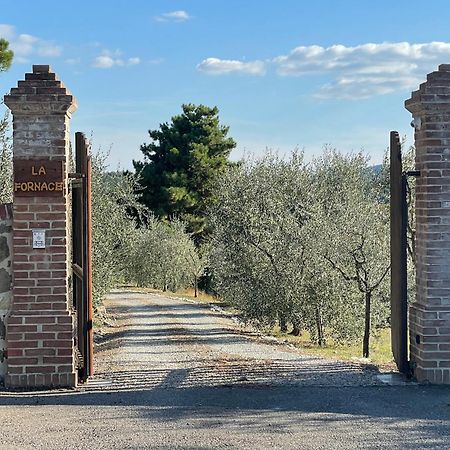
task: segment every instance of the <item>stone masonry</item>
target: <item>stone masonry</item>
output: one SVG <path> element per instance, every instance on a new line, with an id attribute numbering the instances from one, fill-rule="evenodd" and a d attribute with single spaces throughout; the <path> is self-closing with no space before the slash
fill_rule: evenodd
<path id="1" fill-rule="evenodd" d="M 0 204 L 0 379 L 3 380 L 6 374 L 7 367 L 5 354 L 6 346 L 6 327 L 5 329 L 6 318 L 9 313 L 11 298 L 12 248 L 12 205 L 8 204 L 4 205 Z"/>
<path id="2" fill-rule="evenodd" d="M 72 112 L 76 109 L 76 101 L 47 65 L 34 65 L 32 73 L 27 73 L 24 80 L 5 97 L 5 104 L 11 109 L 13 116 L 13 159 L 15 172 L 29 160 L 61 161 L 63 169 L 63 189 L 60 196 L 46 196 L 37 191 L 32 196 L 22 196 L 14 191 L 13 238 L 13 296 L 10 316 L 7 323 L 8 373 L 5 379 L 6 386 L 13 388 L 72 386 L 77 384 L 73 340 L 73 317 L 71 313 L 68 278 L 70 269 L 69 262 L 68 240 L 70 223 L 68 213 L 69 207 L 67 170 L 69 158 L 69 123 Z M 32 231 L 35 227 L 45 231 L 45 248 L 32 248 Z"/>
<path id="3" fill-rule="evenodd" d="M 450 384 L 450 65 L 440 65 L 438 71 L 428 74 L 427 79 L 405 104 L 407 110 L 411 112 L 414 119 L 416 155 L 416 169 L 421 171 L 416 183 L 416 301 L 410 306 L 410 348 L 412 367 L 417 381 L 444 384 Z"/>
<path id="4" fill-rule="evenodd" d="M 8 310 L 10 305 L 11 273 L 12 238 L 12 207 L 11 203 L 6 205 L 0 205 L 0 311 Z"/>

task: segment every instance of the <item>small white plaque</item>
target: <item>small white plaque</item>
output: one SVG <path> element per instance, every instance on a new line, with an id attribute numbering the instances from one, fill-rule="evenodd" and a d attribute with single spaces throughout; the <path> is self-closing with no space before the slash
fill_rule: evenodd
<path id="1" fill-rule="evenodd" d="M 46 247 L 45 244 L 45 230 L 43 229 L 34 229 L 32 230 L 33 242 L 33 249 L 42 249 Z"/>

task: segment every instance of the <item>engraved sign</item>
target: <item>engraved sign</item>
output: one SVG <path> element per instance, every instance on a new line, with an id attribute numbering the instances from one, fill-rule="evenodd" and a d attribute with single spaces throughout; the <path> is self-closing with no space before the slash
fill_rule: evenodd
<path id="1" fill-rule="evenodd" d="M 14 162 L 14 195 L 19 196 L 61 196 L 64 192 L 63 169 L 63 161 L 37 160 L 26 160 L 16 159 Z"/>
<path id="2" fill-rule="evenodd" d="M 43 229 L 33 229 L 32 232 L 33 249 L 41 249 L 46 248 L 45 243 L 45 230 Z"/>

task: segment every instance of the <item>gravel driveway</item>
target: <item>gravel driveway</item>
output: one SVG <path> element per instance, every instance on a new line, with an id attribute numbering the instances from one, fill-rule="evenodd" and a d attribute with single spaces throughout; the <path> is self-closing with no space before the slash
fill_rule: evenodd
<path id="1" fill-rule="evenodd" d="M 253 333 L 242 329 L 231 319 L 203 305 L 153 294 L 142 294 L 128 291 L 111 293 L 106 306 L 117 319 L 115 326 L 98 341 L 96 357 L 96 376 L 85 386 L 73 391 L 63 390 L 34 393 L 0 393 L 0 449 L 129 449 L 153 448 L 170 449 L 396 449 L 450 449 L 450 388 L 417 385 L 387 386 L 379 381 L 376 373 L 357 364 L 326 360 L 306 355 L 284 345 L 275 345 Z"/>

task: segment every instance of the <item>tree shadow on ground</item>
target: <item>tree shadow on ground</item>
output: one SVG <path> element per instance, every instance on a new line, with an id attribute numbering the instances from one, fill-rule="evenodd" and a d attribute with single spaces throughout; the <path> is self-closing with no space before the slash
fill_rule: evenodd
<path id="1" fill-rule="evenodd" d="M 144 421 L 162 421 L 176 422 L 182 426 L 189 420 L 190 425 L 202 430 L 220 427 L 244 428 L 249 432 L 267 431 L 267 427 L 271 427 L 272 432 L 285 432 L 301 426 L 303 431 L 317 432 L 322 427 L 333 427 L 334 432 L 354 434 L 370 425 L 380 427 L 380 434 L 391 428 L 400 435 L 389 434 L 389 439 L 397 439 L 404 444 L 400 448 L 417 448 L 418 438 L 422 444 L 419 448 L 446 448 L 450 438 L 450 388 L 431 386 L 371 387 L 330 387 L 251 384 L 243 385 L 204 387 L 133 389 L 121 391 L 105 390 L 96 392 L 82 391 L 60 391 L 40 393 L 1 393 L 0 406 L 39 405 L 78 406 L 135 407 L 130 414 Z M 184 372 L 179 370 L 167 376 L 183 381 Z M 108 417 L 112 418 L 115 414 L 107 411 Z M 123 419 L 123 415 L 117 414 L 116 419 Z M 374 447 L 379 448 L 374 441 Z"/>

